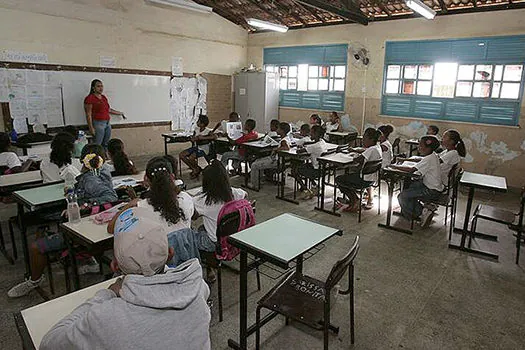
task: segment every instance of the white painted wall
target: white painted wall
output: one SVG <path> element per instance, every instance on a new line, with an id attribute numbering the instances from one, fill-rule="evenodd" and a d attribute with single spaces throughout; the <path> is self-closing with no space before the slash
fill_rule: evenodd
<path id="1" fill-rule="evenodd" d="M 223 74 L 230 74 L 246 65 L 247 35 L 246 31 L 216 14 L 204 14 L 165 7 L 148 5 L 145 0 L 1 0 L 0 5 L 0 49 L 28 52 L 42 52 L 48 54 L 50 63 L 99 66 L 99 55 L 116 57 L 118 67 L 139 69 L 170 70 L 172 56 L 183 56 L 184 71 L 193 73 L 204 72 Z"/>

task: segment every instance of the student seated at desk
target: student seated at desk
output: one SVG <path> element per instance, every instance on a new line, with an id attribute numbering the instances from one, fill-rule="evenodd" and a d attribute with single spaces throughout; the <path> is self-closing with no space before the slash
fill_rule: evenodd
<path id="1" fill-rule="evenodd" d="M 259 137 L 255 130 L 256 124 L 255 120 L 251 119 L 247 119 L 244 125 L 244 135 L 239 138 L 240 139 L 235 140 L 228 138 L 231 144 L 238 146 L 242 145 L 244 143 L 255 140 Z M 221 156 L 221 161 L 225 168 L 228 168 L 228 164 L 231 159 L 233 168 L 234 169 L 238 169 L 241 161 L 243 161 L 245 156 L 245 149 L 239 148 L 232 151 L 226 152 Z"/>
<path id="2" fill-rule="evenodd" d="M 209 295 L 209 289 L 202 277 L 202 270 L 198 259 L 191 259 L 175 268 L 167 268 L 166 263 L 172 259 L 174 252 L 169 246 L 165 227 L 153 219 L 145 217 L 140 208 L 133 208 L 120 215 L 123 225 L 116 224 L 116 232 L 114 240 L 114 258 L 111 264 L 112 270 L 124 275 L 106 289 L 99 290 L 96 294 L 55 325 L 43 338 L 40 346 L 40 350 L 98 349 L 126 350 L 133 349 L 200 349 L 207 350 L 211 348 L 209 330 L 211 315 L 207 302 Z M 136 221 L 133 225 L 127 225 L 124 217 L 131 212 Z"/>
<path id="3" fill-rule="evenodd" d="M 329 120 L 325 125 L 325 129 L 327 133 L 341 131 L 340 121 L 339 116 L 337 112 L 333 111 L 334 112 L 331 112 L 329 116 Z"/>
<path id="4" fill-rule="evenodd" d="M 323 126 L 323 123 L 321 117 L 317 114 L 312 114 L 310 117 L 310 125 L 311 127 L 315 125 Z"/>
<path id="5" fill-rule="evenodd" d="M 257 159 L 252 163 L 250 175 L 252 189 L 253 188 L 259 189 L 259 183 L 260 171 L 267 169 L 272 169 L 277 167 L 277 152 L 283 150 L 289 150 L 293 141 L 291 135 L 289 135 L 290 131 L 290 124 L 285 122 L 281 122 L 277 130 L 278 135 L 281 139 L 279 147 L 273 150 L 272 155 Z"/>
<path id="6" fill-rule="evenodd" d="M 101 145 L 93 144 L 87 144 L 82 151 L 81 160 L 83 164 L 81 174 L 76 178 L 77 180 L 75 187 L 80 205 L 85 204 L 101 204 L 114 202 L 119 199 L 114 191 L 110 172 L 104 165 L 104 157 L 105 151 Z M 25 281 L 10 289 L 8 292 L 8 297 L 20 297 L 26 295 L 36 288 L 43 284 L 45 278 L 43 273 L 47 265 L 47 259 L 46 254 L 50 252 L 59 252 L 66 248 L 63 236 L 60 232 L 52 235 L 47 236 L 37 239 L 29 248 L 29 256 L 31 267 L 31 277 Z M 95 273 L 99 272 L 99 266 L 94 258 L 90 258 L 87 263 L 78 268 L 78 274 Z"/>
<path id="7" fill-rule="evenodd" d="M 212 132 L 217 134 L 221 136 L 225 136 L 227 135 L 227 131 L 225 128 L 225 124 L 228 122 L 240 122 L 241 120 L 239 114 L 236 112 L 230 112 L 228 120 L 223 120 L 217 123 L 215 127 L 213 128 Z"/>
<path id="8" fill-rule="evenodd" d="M 273 138 L 274 137 L 278 137 L 277 128 L 278 130 L 279 126 L 280 123 L 278 119 L 272 119 L 270 123 L 270 130 L 267 135 Z"/>
<path id="9" fill-rule="evenodd" d="M 426 135 L 433 135 L 437 137 L 437 136 L 439 133 L 439 127 L 438 127 L 435 125 L 429 125 L 426 132 Z"/>
<path id="10" fill-rule="evenodd" d="M 203 217 L 203 225 L 196 231 L 199 250 L 210 252 L 215 251 L 217 241 L 216 236 L 218 215 L 221 209 L 224 204 L 233 200 L 239 200 L 247 197 L 247 192 L 239 188 L 231 187 L 226 169 L 221 162 L 215 160 L 203 170 L 202 187 L 202 193 L 192 198 L 195 210 L 194 218 L 201 216 Z M 207 281 L 212 283 L 215 279 L 215 271 L 209 267 L 207 270 Z"/>
<path id="11" fill-rule="evenodd" d="M 85 132 L 81 130 L 79 131 L 75 126 L 71 125 L 66 125 L 68 126 L 64 127 L 64 132 L 66 132 L 72 135 L 75 139 L 73 157 L 76 158 L 80 158 L 81 152 L 83 148 L 88 142 L 87 138 L 85 136 Z"/>
<path id="12" fill-rule="evenodd" d="M 113 176 L 132 175 L 138 174 L 138 170 L 136 168 L 134 164 L 129 158 L 125 152 L 124 147 L 124 143 L 119 139 L 114 138 L 108 141 L 108 155 L 110 159 L 108 166 Z"/>
<path id="13" fill-rule="evenodd" d="M 364 175 L 362 180 L 360 172 L 353 172 L 355 173 L 340 175 L 334 180 L 342 192 L 350 199 L 347 207 L 342 210 L 346 212 L 357 212 L 359 209 L 359 198 L 356 192 L 350 189 L 354 185 L 361 185 L 363 181 L 370 185 L 367 189 L 368 197 L 367 202 L 364 209 L 373 209 L 373 198 L 371 185 L 377 181 L 378 181 L 378 173 Z M 358 157 L 354 158 L 354 164 L 363 164 L 367 162 L 382 160 L 382 152 L 381 147 L 377 144 L 381 135 L 380 131 L 373 128 L 367 128 L 363 135 L 363 145 L 364 149 Z M 342 208 L 342 202 L 338 205 Z M 351 151 L 360 152 L 351 149 Z"/>
<path id="14" fill-rule="evenodd" d="M 446 187 L 448 184 L 448 176 L 450 172 L 454 165 L 459 164 L 462 158 L 466 156 L 466 148 L 464 143 L 459 132 L 453 129 L 449 129 L 443 134 L 443 138 L 441 143 L 444 149 L 441 153 L 439 153 L 441 173 L 442 182 Z"/>
<path id="15" fill-rule="evenodd" d="M 295 135 L 296 137 L 295 142 L 297 147 L 302 146 L 303 146 L 307 143 L 311 143 L 312 141 L 311 137 L 310 136 L 311 128 L 309 124 L 304 124 L 300 126 L 300 131 L 299 135 Z"/>
<path id="16" fill-rule="evenodd" d="M 196 145 L 183 151 L 179 155 L 180 160 L 184 162 L 192 171 L 190 175 L 191 179 L 198 177 L 202 170 L 202 169 L 198 164 L 198 158 L 203 157 L 207 158 L 209 154 L 210 150 L 209 142 L 213 140 L 217 137 L 208 126 L 209 122 L 209 118 L 205 115 L 199 115 L 197 122 L 197 126 L 192 137 L 191 141 L 196 143 Z"/>
<path id="17" fill-rule="evenodd" d="M 322 126 L 314 125 L 311 129 L 310 136 L 312 142 L 305 144 L 303 150 L 309 153 L 311 162 L 302 164 L 298 167 L 296 179 L 299 183 L 300 189 L 304 194 L 303 199 L 307 200 L 312 198 L 318 194 L 318 189 L 316 181 L 320 178 L 321 174 L 319 169 L 317 160 L 322 154 L 326 152 L 328 148 L 326 142 L 321 137 L 323 133 Z M 309 179 L 313 184 L 312 190 L 307 188 L 304 179 Z M 297 152 L 301 152 L 300 148 Z"/>
<path id="18" fill-rule="evenodd" d="M 410 220 L 420 218 L 422 227 L 428 227 L 431 222 L 435 212 L 430 208 L 423 207 L 420 201 L 431 201 L 437 199 L 444 188 L 441 177 L 440 161 L 439 157 L 435 152 L 440 143 L 436 136 L 430 135 L 421 137 L 418 147 L 418 151 L 424 158 L 414 166 L 392 165 L 393 168 L 408 172 L 418 172 L 422 177 L 420 180 L 411 182 L 409 186 L 404 188 L 398 196 L 402 216 Z"/>
<path id="19" fill-rule="evenodd" d="M 0 167 L 5 169 L 2 175 L 10 174 L 28 171 L 34 161 L 28 160 L 22 164 L 16 153 L 10 151 L 11 142 L 8 134 L 4 132 L 0 132 Z"/>
<path id="20" fill-rule="evenodd" d="M 74 182 L 76 177 L 80 174 L 81 165 L 78 159 L 73 159 L 74 145 L 75 139 L 70 133 L 62 132 L 55 136 L 51 144 L 51 152 L 49 158 L 43 159 L 41 163 L 40 168 L 44 183 L 63 180 L 71 182 Z"/>
<path id="21" fill-rule="evenodd" d="M 394 129 L 392 125 L 388 124 L 379 127 L 378 130 L 382 133 L 379 139 L 380 145 L 382 152 L 382 167 L 383 169 L 391 165 L 393 161 L 393 150 L 392 145 L 388 139 L 390 135 Z"/>

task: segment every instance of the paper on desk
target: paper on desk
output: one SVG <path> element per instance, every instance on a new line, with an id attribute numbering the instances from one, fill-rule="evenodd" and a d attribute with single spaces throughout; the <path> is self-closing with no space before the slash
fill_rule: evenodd
<path id="1" fill-rule="evenodd" d="M 404 161 L 401 165 L 401 166 L 410 167 L 415 167 L 417 164 L 417 162 L 408 161 Z"/>
<path id="2" fill-rule="evenodd" d="M 113 180 L 113 188 L 116 189 L 127 186 L 136 186 L 138 182 L 135 179 L 131 178 L 123 178 L 125 179 L 121 179 Z"/>

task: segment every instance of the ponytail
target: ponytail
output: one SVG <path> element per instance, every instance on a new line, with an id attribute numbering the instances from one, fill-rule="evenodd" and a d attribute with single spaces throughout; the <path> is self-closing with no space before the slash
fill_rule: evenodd
<path id="1" fill-rule="evenodd" d="M 449 135 L 450 139 L 454 142 L 456 151 L 457 151 L 461 158 L 466 156 L 466 148 L 464 143 L 459 132 L 457 130 L 453 129 L 449 129 L 444 133 Z"/>
<path id="2" fill-rule="evenodd" d="M 150 194 L 147 202 L 154 208 L 154 211 L 159 212 L 164 219 L 170 223 L 175 224 L 181 220 L 186 220 L 184 213 L 178 203 L 177 195 L 179 192 L 172 179 L 173 171 L 170 163 L 164 157 L 155 157 L 148 162 L 146 169 L 146 175 L 150 183 Z"/>

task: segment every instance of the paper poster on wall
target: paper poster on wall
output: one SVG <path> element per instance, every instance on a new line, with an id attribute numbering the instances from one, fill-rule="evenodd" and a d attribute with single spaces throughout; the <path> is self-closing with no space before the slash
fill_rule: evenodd
<path id="1" fill-rule="evenodd" d="M 12 69 L 8 70 L 8 78 L 9 84 L 14 85 L 25 85 L 27 81 L 26 78 L 26 70 L 20 69 Z"/>
<path id="2" fill-rule="evenodd" d="M 0 86 L 7 86 L 9 82 L 8 79 L 9 75 L 8 70 L 4 68 L 0 68 Z"/>
<path id="3" fill-rule="evenodd" d="M 12 119 L 18 119 L 23 118 L 25 119 L 27 115 L 27 107 L 26 100 L 24 99 L 10 99 L 9 105 L 10 109 L 10 114 Z"/>
<path id="4" fill-rule="evenodd" d="M 183 66 L 182 57 L 173 57 L 172 60 L 172 75 L 175 76 L 183 76 Z"/>
<path id="5" fill-rule="evenodd" d="M 11 85 L 10 89 L 9 98 L 12 99 L 24 99 L 27 97 L 26 92 L 26 86 L 22 85 Z"/>
<path id="6" fill-rule="evenodd" d="M 27 114 L 27 118 L 29 125 L 42 124 L 47 124 L 42 121 L 46 121 L 45 115 L 45 111 L 41 109 L 37 109 L 33 110 L 29 109 Z"/>
<path id="7" fill-rule="evenodd" d="M 48 58 L 47 54 L 43 53 L 30 53 L 18 51 L 10 50 L 4 50 L 2 53 L 2 60 L 6 61 L 17 62 L 40 63 L 48 63 Z"/>
<path id="8" fill-rule="evenodd" d="M 44 86 L 42 85 L 27 85 L 26 88 L 26 95 L 28 99 L 30 98 L 37 99 L 35 98 L 42 99 L 44 98 Z"/>
<path id="9" fill-rule="evenodd" d="M 9 102 L 9 88 L 6 86 L 0 86 L 0 102 Z"/>
<path id="10" fill-rule="evenodd" d="M 44 80 L 45 74 L 44 76 L 44 71 L 32 70 L 27 70 L 26 72 L 27 84 L 33 84 L 42 85 L 44 84 Z"/>
<path id="11" fill-rule="evenodd" d="M 27 120 L 26 118 L 22 118 L 20 119 L 14 119 L 13 122 L 13 126 L 17 133 L 28 133 L 28 129 Z"/>
<path id="12" fill-rule="evenodd" d="M 116 68 L 117 66 L 116 61 L 116 57 L 114 56 L 100 56 L 100 67 L 109 68 Z"/>
<path id="13" fill-rule="evenodd" d="M 45 85 L 52 86 L 61 86 L 62 84 L 62 72 L 54 71 L 46 71 L 44 75 L 44 81 Z"/>

